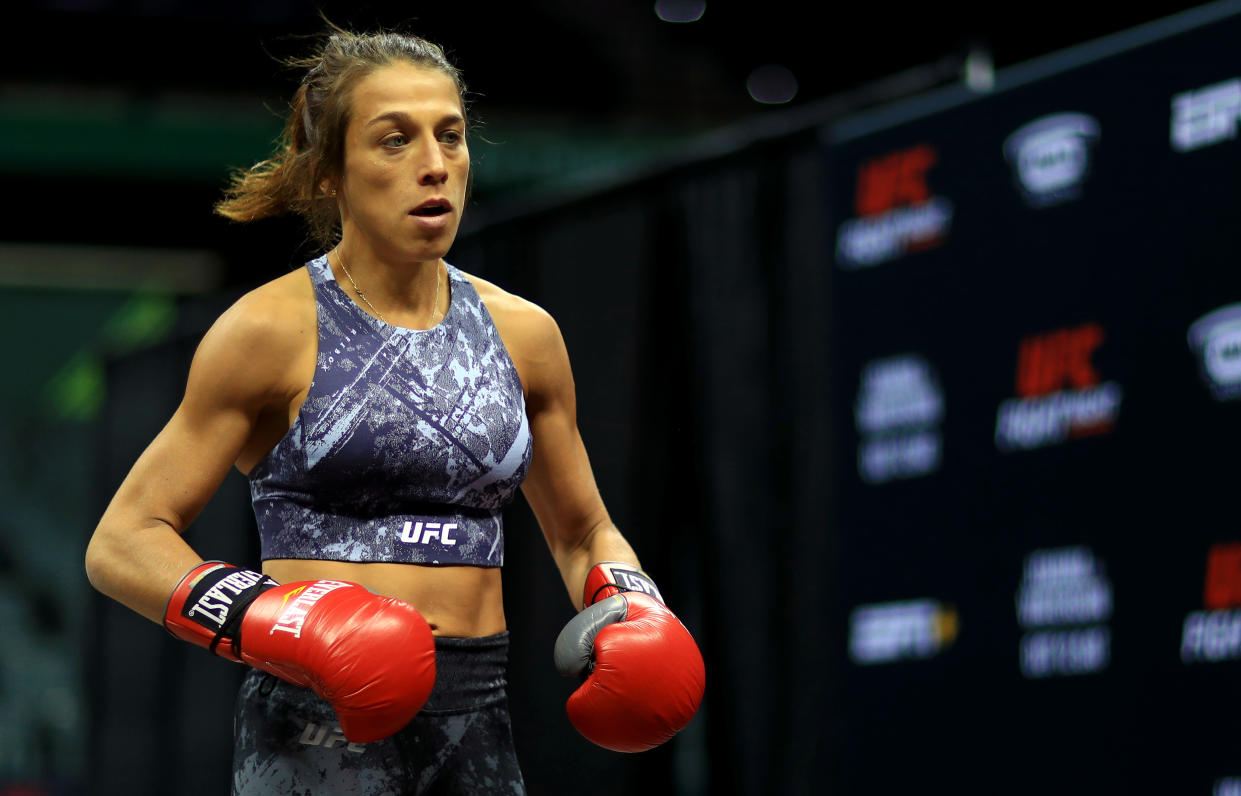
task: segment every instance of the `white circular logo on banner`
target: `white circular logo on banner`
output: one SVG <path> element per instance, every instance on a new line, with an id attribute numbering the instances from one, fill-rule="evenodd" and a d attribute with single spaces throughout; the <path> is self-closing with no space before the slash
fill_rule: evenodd
<path id="1" fill-rule="evenodd" d="M 1005 156 L 1014 167 L 1018 182 L 1028 202 L 1038 208 L 1075 198 L 1080 192 L 1080 187 L 1088 173 L 1093 145 L 1100 135 L 1100 126 L 1094 118 L 1081 113 L 1060 113 L 1040 118 L 1018 129 L 1004 143 Z"/>

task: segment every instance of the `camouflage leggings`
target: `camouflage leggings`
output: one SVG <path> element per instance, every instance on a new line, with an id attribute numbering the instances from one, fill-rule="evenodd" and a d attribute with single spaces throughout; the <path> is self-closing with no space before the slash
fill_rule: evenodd
<path id="1" fill-rule="evenodd" d="M 427 705 L 402 731 L 387 739 L 367 744 L 351 744 L 344 738 L 331 707 L 309 689 L 297 687 L 257 670 L 249 672 L 239 694 L 235 723 L 233 793 L 238 796 L 336 794 L 401 794 L 437 796 L 456 794 L 525 794 L 525 790 L 515 754 L 507 707 L 505 672 L 508 633 L 482 638 L 436 638 L 437 680 Z"/>

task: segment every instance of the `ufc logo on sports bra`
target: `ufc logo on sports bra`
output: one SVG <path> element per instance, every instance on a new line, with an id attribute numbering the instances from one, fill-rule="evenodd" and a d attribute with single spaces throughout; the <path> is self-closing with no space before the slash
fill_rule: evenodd
<path id="1" fill-rule="evenodd" d="M 443 545 L 452 546 L 457 543 L 456 539 L 452 538 L 450 534 L 459 527 L 457 523 L 425 523 L 421 521 L 415 522 L 405 521 L 400 537 L 401 541 L 416 544 L 428 544 L 433 537 Z"/>

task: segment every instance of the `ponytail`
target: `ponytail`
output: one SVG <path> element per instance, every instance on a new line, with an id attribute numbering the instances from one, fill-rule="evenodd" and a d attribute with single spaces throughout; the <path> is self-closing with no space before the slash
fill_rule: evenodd
<path id="1" fill-rule="evenodd" d="M 288 213 L 300 214 L 310 225 L 312 234 L 319 244 L 328 247 L 333 244 L 339 222 L 336 203 L 319 188 L 323 176 L 315 155 L 306 123 L 309 118 L 306 102 L 306 87 L 303 83 L 294 95 L 291 109 L 274 155 L 250 167 L 233 173 L 223 199 L 214 206 L 215 213 L 237 222 L 248 222 Z"/>

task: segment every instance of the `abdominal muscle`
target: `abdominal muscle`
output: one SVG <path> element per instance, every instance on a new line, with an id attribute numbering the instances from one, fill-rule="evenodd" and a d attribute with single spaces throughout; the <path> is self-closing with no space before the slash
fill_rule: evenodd
<path id="1" fill-rule="evenodd" d="M 436 636 L 478 637 L 496 634 L 506 629 L 502 597 L 500 569 L 463 566 L 431 566 L 397 563 L 365 563 L 311 560 L 273 559 L 264 562 L 263 571 L 280 583 L 325 579 L 359 583 L 375 593 L 400 599 L 415 607 L 427 621 Z"/>

